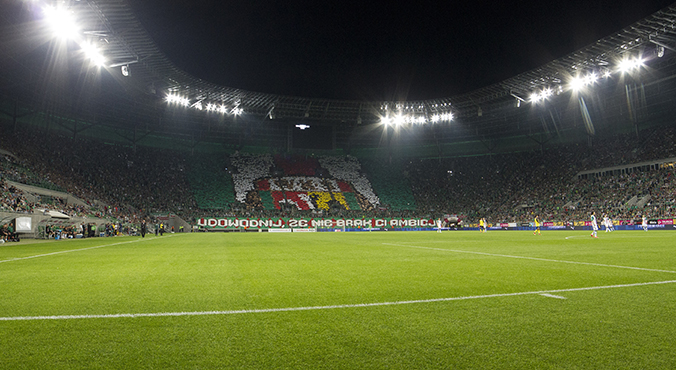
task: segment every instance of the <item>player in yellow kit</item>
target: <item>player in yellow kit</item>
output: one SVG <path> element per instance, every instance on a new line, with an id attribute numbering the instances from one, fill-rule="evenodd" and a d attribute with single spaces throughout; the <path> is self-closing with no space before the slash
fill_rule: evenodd
<path id="1" fill-rule="evenodd" d="M 536 215 L 534 219 L 534 224 L 536 229 L 533 234 L 536 235 L 537 232 L 537 235 L 541 235 L 541 229 L 540 231 L 541 222 L 539 218 L 539 215 Z"/>

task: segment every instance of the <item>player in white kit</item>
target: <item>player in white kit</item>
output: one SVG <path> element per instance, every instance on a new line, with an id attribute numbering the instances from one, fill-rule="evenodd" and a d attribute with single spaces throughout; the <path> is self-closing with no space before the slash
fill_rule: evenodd
<path id="1" fill-rule="evenodd" d="M 591 217 L 591 221 L 592 231 L 591 236 L 595 238 L 599 238 L 597 236 L 598 226 L 597 219 L 595 215 L 595 212 L 592 212 Z"/>
<path id="2" fill-rule="evenodd" d="M 647 232 L 648 231 L 648 227 L 647 218 L 644 214 L 642 217 L 642 226 L 643 230 Z"/>

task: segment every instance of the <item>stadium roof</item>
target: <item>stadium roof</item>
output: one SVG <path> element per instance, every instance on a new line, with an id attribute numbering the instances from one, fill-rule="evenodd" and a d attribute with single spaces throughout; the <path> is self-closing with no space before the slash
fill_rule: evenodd
<path id="1" fill-rule="evenodd" d="M 430 121 L 436 116 L 451 112 L 455 117 L 477 117 L 495 108 L 530 102 L 532 94 L 547 91 L 556 94 L 569 89 L 572 77 L 594 73 L 600 76 L 605 71 L 614 71 L 623 59 L 638 58 L 645 60 L 676 52 L 676 4 L 667 7 L 584 48 L 532 70 L 464 94 L 419 101 L 366 101 L 321 99 L 263 93 L 222 86 L 197 78 L 183 71 L 165 56 L 139 21 L 125 0 L 84 0 L 67 2 L 76 19 L 84 38 L 98 46 L 105 57 L 105 67 L 123 83 L 127 92 L 155 95 L 163 99 L 170 95 L 180 97 L 188 107 L 205 109 L 209 106 L 229 114 L 241 113 L 262 119 L 310 120 L 319 122 L 360 124 L 375 123 L 390 114 L 412 114 Z M 32 23 L 15 23 L 13 33 L 6 33 L 6 37 L 22 36 L 37 43 Z M 19 11 L 25 20 L 27 16 L 26 6 L 38 7 L 37 2 L 30 2 Z M 132 76 L 122 79 L 120 71 L 124 67 Z M 15 16 L 6 12 L 6 18 Z"/>

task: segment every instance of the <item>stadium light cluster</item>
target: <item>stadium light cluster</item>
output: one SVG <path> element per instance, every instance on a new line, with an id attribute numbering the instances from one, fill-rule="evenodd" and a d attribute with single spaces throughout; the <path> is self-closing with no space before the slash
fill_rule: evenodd
<path id="1" fill-rule="evenodd" d="M 86 58 L 90 60 L 95 66 L 101 67 L 105 66 L 106 59 L 100 49 L 97 47 L 82 34 L 80 28 L 77 23 L 74 12 L 67 8 L 60 6 L 55 6 L 47 5 L 42 8 L 44 19 L 54 38 L 65 41 L 71 40 L 75 42 L 81 49 Z"/>
<path id="2" fill-rule="evenodd" d="M 182 97 L 181 97 L 177 95 L 170 94 L 166 96 L 166 101 L 171 104 L 172 103 L 182 106 L 189 107 L 190 103 L 189 99 Z"/>
<path id="3" fill-rule="evenodd" d="M 165 99 L 167 103 L 189 108 L 192 108 L 200 111 L 205 110 L 208 112 L 214 112 L 224 114 L 229 114 L 238 116 L 244 113 L 243 108 L 239 107 L 228 108 L 228 107 L 222 104 L 210 103 L 212 102 L 206 103 L 202 100 L 198 100 L 191 104 L 190 99 L 174 94 L 168 94 Z"/>
<path id="4" fill-rule="evenodd" d="M 598 83 L 601 79 L 606 80 L 612 77 L 613 73 L 610 69 L 605 67 L 595 71 L 591 71 L 583 75 L 579 74 L 571 77 L 568 83 L 567 88 L 573 92 L 577 92 L 590 87 Z M 619 62 L 617 67 L 616 72 L 621 74 L 630 73 L 639 70 L 646 65 L 644 59 L 640 57 L 626 58 Z M 554 95 L 560 95 L 564 90 L 563 85 L 556 85 L 555 89 L 548 87 L 542 89 L 531 94 L 529 101 L 534 104 L 542 103 Z"/>
<path id="5" fill-rule="evenodd" d="M 380 123 L 386 126 L 400 126 L 404 124 L 417 125 L 433 124 L 453 121 L 454 116 L 450 109 L 450 103 L 433 104 L 433 105 L 418 103 L 405 103 L 399 102 L 391 105 L 395 109 L 391 109 L 389 103 L 382 103 L 380 109 L 383 113 L 381 114 Z"/>
<path id="6" fill-rule="evenodd" d="M 83 42 L 80 46 L 85 56 L 93 63 L 97 66 L 101 67 L 105 66 L 106 59 L 100 51 L 96 46 L 88 42 Z"/>
<path id="7" fill-rule="evenodd" d="M 79 35 L 79 27 L 76 25 L 74 13 L 67 9 L 61 7 L 49 6 L 49 5 L 42 8 L 45 21 L 54 36 L 60 39 L 68 40 L 69 39 L 76 39 Z"/>
<path id="8" fill-rule="evenodd" d="M 446 112 L 444 113 L 435 113 L 430 116 L 422 114 L 397 114 L 392 117 L 386 115 L 381 117 L 380 123 L 386 126 L 400 126 L 404 124 L 418 125 L 422 125 L 430 123 L 439 123 L 452 121 L 454 117 L 452 112 Z"/>
<path id="9" fill-rule="evenodd" d="M 530 97 L 530 101 L 533 103 L 538 103 L 547 99 L 553 95 L 553 91 L 552 89 L 548 87 L 541 90 L 542 91 L 532 93 Z"/>
<path id="10" fill-rule="evenodd" d="M 624 73 L 632 71 L 637 70 L 644 66 L 644 61 L 642 58 L 638 57 L 637 58 L 627 59 L 623 59 L 620 63 L 618 68 L 619 72 Z"/>

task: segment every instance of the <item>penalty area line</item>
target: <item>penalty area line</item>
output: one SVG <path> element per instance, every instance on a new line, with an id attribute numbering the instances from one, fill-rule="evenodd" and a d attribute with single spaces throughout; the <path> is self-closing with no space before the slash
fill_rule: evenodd
<path id="1" fill-rule="evenodd" d="M 445 302 L 471 300 L 476 299 L 511 297 L 533 295 L 541 295 L 554 298 L 565 299 L 552 293 L 572 292 L 637 287 L 653 285 L 674 284 L 676 280 L 663 281 L 602 286 L 575 288 L 549 290 L 507 293 L 430 299 L 399 301 L 319 306 L 295 307 L 260 309 L 213 311 L 179 312 L 139 313 L 108 314 L 92 315 L 68 315 L 34 316 L 0 317 L 0 321 L 22 321 L 55 320 L 96 319 L 133 318 L 158 317 L 205 316 L 269 313 L 340 309 L 361 308 L 373 307 Z"/>

